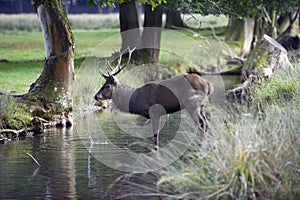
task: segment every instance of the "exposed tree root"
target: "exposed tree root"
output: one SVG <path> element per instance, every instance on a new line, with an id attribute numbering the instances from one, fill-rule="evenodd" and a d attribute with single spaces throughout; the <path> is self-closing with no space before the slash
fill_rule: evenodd
<path id="1" fill-rule="evenodd" d="M 1 125 L 0 128 L 0 142 L 2 143 L 10 139 L 14 139 L 23 138 L 29 135 L 35 135 L 42 134 L 45 129 L 57 127 L 71 127 L 73 123 L 72 113 L 64 111 L 58 113 L 55 109 L 55 105 L 49 102 L 43 97 L 35 98 L 31 97 L 27 94 L 23 95 L 13 95 L 1 93 L 0 99 L 1 103 L 2 114 L 0 118 Z"/>
<path id="2" fill-rule="evenodd" d="M 229 91 L 227 95 L 227 99 L 231 102 L 239 103 L 244 104 L 248 102 L 249 102 L 249 98 L 250 88 L 256 84 L 257 84 L 257 77 L 253 75 L 251 75 L 246 81 L 242 83 L 242 85 L 235 88 Z"/>

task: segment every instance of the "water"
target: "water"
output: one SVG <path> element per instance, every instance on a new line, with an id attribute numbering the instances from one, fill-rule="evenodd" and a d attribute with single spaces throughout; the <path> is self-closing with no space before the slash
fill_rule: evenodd
<path id="1" fill-rule="evenodd" d="M 84 138 L 78 136 L 76 126 L 72 129 L 54 129 L 49 131 L 42 136 L 23 140 L 10 142 L 0 146 L 0 199 L 94 199 L 113 198 L 122 195 L 122 188 L 118 187 L 118 192 L 110 188 L 111 184 L 119 177 L 127 173 L 110 168 L 95 158 L 83 144 Z M 111 154 L 117 153 L 118 149 L 108 148 L 101 153 Z M 129 142 L 121 139 L 111 138 L 112 141 L 117 141 L 121 144 L 125 144 Z M 40 168 L 31 157 L 26 153 L 30 153 L 41 165 Z M 104 142 L 101 147 L 106 147 L 109 145 Z M 125 184 L 121 186 L 127 188 L 130 187 Z M 101 144 L 96 145 L 101 146 Z"/>
<path id="2" fill-rule="evenodd" d="M 88 112 L 78 116 L 74 127 L 70 129 L 53 129 L 38 137 L 28 137 L 23 140 L 9 142 L 0 146 L 0 199 L 117 199 L 158 199 L 157 194 L 156 182 L 159 176 L 156 170 L 151 170 L 161 167 L 160 163 L 170 164 L 174 154 L 176 159 L 185 147 L 183 143 L 188 143 L 188 136 L 180 128 L 186 116 L 182 113 L 176 113 L 163 119 L 160 140 L 161 150 L 159 154 L 154 150 L 151 135 L 150 123 L 139 117 L 126 114 L 103 111 L 102 113 Z M 171 155 L 167 155 L 164 151 L 164 147 L 168 148 L 170 141 L 177 141 L 178 153 L 174 147 Z M 148 172 L 139 171 L 145 166 L 149 168 Z M 147 160 L 139 155 L 146 155 L 153 158 Z M 31 154 L 39 163 L 41 167 L 27 154 Z M 132 155 L 137 156 L 136 160 L 130 160 Z M 217 93 L 213 99 L 220 99 Z M 129 156 L 123 152 L 132 152 Z M 224 87 L 228 88 L 231 82 Z M 213 81 L 218 82 L 220 79 L 212 80 Z"/>

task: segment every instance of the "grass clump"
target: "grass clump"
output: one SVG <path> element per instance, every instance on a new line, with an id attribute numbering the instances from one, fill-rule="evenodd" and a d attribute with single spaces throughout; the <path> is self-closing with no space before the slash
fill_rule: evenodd
<path id="1" fill-rule="evenodd" d="M 254 105 L 260 110 L 268 104 L 279 105 L 284 105 L 288 101 L 292 100 L 293 98 L 297 97 L 300 91 L 300 66 L 296 65 L 295 69 L 283 70 L 273 76 L 267 81 L 263 82 L 262 84 L 257 87 L 253 88 L 251 92 L 252 96 L 251 97 Z"/>
<path id="2" fill-rule="evenodd" d="M 263 112 L 263 117 L 259 114 L 253 115 L 230 112 L 218 109 L 220 113 L 212 119 L 209 133 L 202 142 L 196 141 L 192 144 L 190 149 L 183 157 L 173 164 L 162 171 L 162 176 L 158 183 L 162 196 L 172 199 L 289 199 L 300 199 L 300 139 L 300 100 L 299 95 L 300 89 L 299 64 L 293 69 L 279 72 L 256 88 L 252 88 L 252 104 L 254 112 L 258 109 Z"/>
<path id="3" fill-rule="evenodd" d="M 9 129 L 17 129 L 17 130 L 21 129 L 25 127 L 29 127 L 31 124 L 32 117 L 31 116 L 27 111 L 25 107 L 17 104 L 13 98 L 3 95 L 4 96 L 0 96 L 0 120 L 1 124 L 0 128 Z"/>
<path id="4" fill-rule="evenodd" d="M 217 122 L 214 118 L 214 124 L 211 129 L 209 134 L 201 144 L 195 142 L 187 154 L 173 165 L 169 167 L 162 172 L 163 175 L 158 184 L 163 195 L 173 199 L 208 199 L 212 198 L 231 199 L 244 199 L 248 198 L 253 199 L 296 199 L 300 197 L 300 175 L 299 171 L 300 155 L 300 135 L 298 134 L 300 130 L 300 106 L 299 101 L 294 100 L 284 109 L 280 109 L 279 107 L 269 106 L 265 108 L 266 115 L 262 121 L 257 117 L 240 116 L 236 123 L 232 123 L 233 119 L 230 117 L 218 117 Z M 227 121 L 227 124 L 222 122 Z"/>

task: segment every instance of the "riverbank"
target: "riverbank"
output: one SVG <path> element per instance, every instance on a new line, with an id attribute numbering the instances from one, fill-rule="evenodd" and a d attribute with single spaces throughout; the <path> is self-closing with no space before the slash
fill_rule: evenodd
<path id="1" fill-rule="evenodd" d="M 176 199 L 199 199 L 197 198 L 210 199 L 220 198 L 239 199 L 247 198 L 256 199 L 297 199 L 300 195 L 300 154 L 300 80 L 300 65 L 295 63 L 295 70 L 283 71 L 273 77 L 267 82 L 255 88 L 253 92 L 251 109 L 246 111 L 240 110 L 226 112 L 226 110 L 221 110 L 221 114 L 211 120 L 212 125 L 206 138 L 200 143 L 196 141 L 192 145 L 189 151 L 180 159 L 165 169 L 161 171 L 162 178 L 157 182 L 163 196 L 165 196 Z"/>

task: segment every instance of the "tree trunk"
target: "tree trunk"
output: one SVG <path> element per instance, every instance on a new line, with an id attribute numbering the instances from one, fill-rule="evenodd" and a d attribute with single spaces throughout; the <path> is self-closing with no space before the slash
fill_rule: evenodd
<path id="1" fill-rule="evenodd" d="M 156 7 L 153 11 L 151 5 L 145 4 L 145 12 L 144 27 L 142 37 L 142 42 L 140 56 L 140 62 L 145 63 L 158 63 L 160 47 L 161 36 L 162 24 L 162 8 L 160 7 Z"/>
<path id="2" fill-rule="evenodd" d="M 249 89 L 260 83 L 261 81 L 269 78 L 277 71 L 281 69 L 293 68 L 291 64 L 288 59 L 287 52 L 280 44 L 269 36 L 268 35 L 264 35 L 256 46 L 251 52 L 248 59 L 244 64 L 242 70 L 242 78 L 241 76 L 243 82 L 242 86 L 236 88 L 230 91 L 228 95 L 229 99 L 236 99 L 243 100 L 247 99 L 247 94 L 249 93 Z"/>
<path id="3" fill-rule="evenodd" d="M 179 11 L 175 11 L 167 10 L 166 15 L 166 23 L 165 28 L 170 29 L 171 29 L 175 27 L 184 27 L 184 24 L 181 17 L 181 13 Z"/>
<path id="4" fill-rule="evenodd" d="M 140 30 L 141 26 L 140 15 L 138 7 L 136 0 L 135 0 L 124 3 L 123 3 L 119 5 L 119 13 L 120 29 L 122 41 L 121 51 L 125 50 L 128 46 L 132 50 L 135 46 L 137 49 L 140 47 L 141 39 L 141 32 Z M 132 59 L 136 61 L 137 57 L 136 52 L 133 52 Z"/>
<path id="5" fill-rule="evenodd" d="M 226 40 L 238 41 L 240 43 L 241 49 L 241 57 L 246 57 L 250 52 L 254 38 L 254 33 L 255 21 L 251 18 L 247 18 L 245 19 L 230 19 L 229 22 L 226 32 Z"/>
<path id="6" fill-rule="evenodd" d="M 73 60 L 75 47 L 73 35 L 64 9 L 61 0 L 35 0 L 34 4 L 40 23 L 44 39 L 45 53 L 46 54 L 45 59 L 44 68 L 39 78 L 30 87 L 27 98 L 31 100 L 35 98 L 42 102 L 45 112 L 49 116 L 58 114 L 62 114 L 68 118 L 73 106 L 74 71 L 74 64 Z M 67 120 L 70 126 L 71 121 Z"/>

